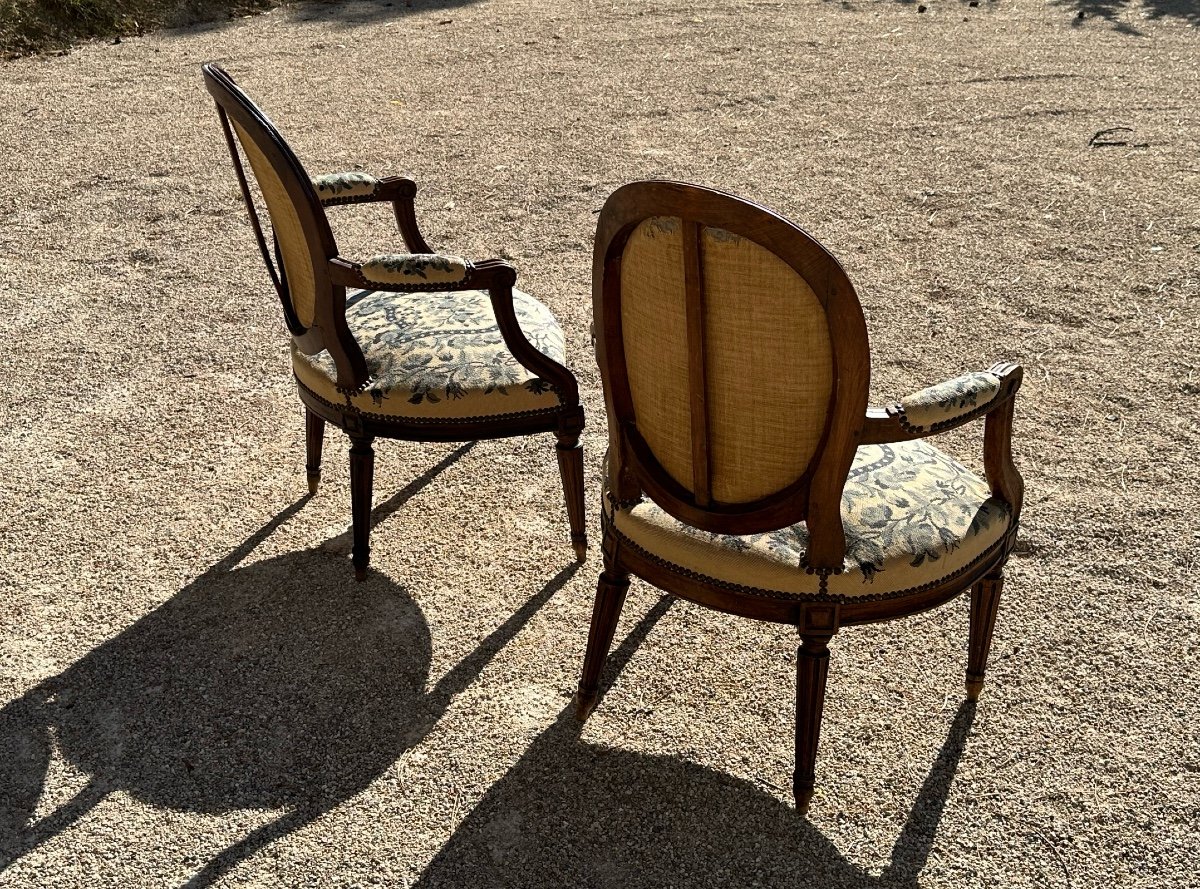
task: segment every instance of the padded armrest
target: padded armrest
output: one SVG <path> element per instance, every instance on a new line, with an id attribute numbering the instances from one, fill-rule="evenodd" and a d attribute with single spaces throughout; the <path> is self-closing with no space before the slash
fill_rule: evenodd
<path id="1" fill-rule="evenodd" d="M 370 283 L 411 287 L 415 286 L 459 284 L 466 280 L 474 265 L 458 256 L 428 253 L 413 254 L 409 253 L 379 254 L 368 259 L 360 265 L 360 274 Z"/>
<path id="2" fill-rule="evenodd" d="M 1001 378 L 992 371 L 968 373 L 935 385 L 903 398 L 898 402 L 890 406 L 888 412 L 896 415 L 905 429 L 911 432 L 930 432 L 954 424 L 965 416 L 975 414 L 992 402 L 1001 391 Z"/>
<path id="3" fill-rule="evenodd" d="M 361 172 L 342 172 L 319 176 L 313 179 L 312 183 L 322 204 L 326 206 L 360 201 L 374 197 L 379 190 L 380 180 L 369 174 Z"/>
<path id="4" fill-rule="evenodd" d="M 1011 402 L 1022 382 L 1023 372 L 1019 365 L 1002 361 L 986 371 L 969 373 L 925 389 L 882 408 L 868 407 L 859 444 L 876 444 L 906 441 L 929 436 L 987 416 L 990 424 L 995 413 L 1004 411 L 1004 405 Z M 1011 409 L 1008 413 L 1011 423 Z"/>

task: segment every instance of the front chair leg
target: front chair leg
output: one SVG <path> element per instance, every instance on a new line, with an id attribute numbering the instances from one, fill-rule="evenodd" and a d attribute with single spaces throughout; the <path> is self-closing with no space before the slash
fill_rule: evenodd
<path id="1" fill-rule="evenodd" d="M 369 436 L 351 436 L 350 456 L 353 539 L 352 560 L 355 570 L 355 576 L 358 581 L 365 580 L 369 562 L 374 454 L 372 446 L 373 438 Z"/>
<path id="2" fill-rule="evenodd" d="M 324 419 L 306 407 L 306 471 L 310 495 L 315 495 L 319 485 L 321 473 L 322 448 L 326 423 Z"/>
<path id="3" fill-rule="evenodd" d="M 815 766 L 829 664 L 828 635 L 802 635 L 797 654 L 796 709 L 796 746 L 793 788 L 797 812 L 802 815 L 807 812 L 815 791 Z"/>
<path id="4" fill-rule="evenodd" d="M 1003 569 L 999 567 L 974 584 L 971 594 L 968 663 L 966 675 L 967 698 L 972 701 L 977 700 L 984 684 L 985 673 L 1003 582 Z"/>
<path id="5" fill-rule="evenodd" d="M 577 433 L 558 433 L 556 450 L 571 532 L 571 540 L 577 560 L 581 562 L 585 560 L 588 546 L 585 523 L 583 464 L 583 450 Z"/>
<path id="6" fill-rule="evenodd" d="M 576 698 L 576 716 L 581 721 L 586 720 L 597 703 L 600 676 L 612 642 L 629 586 L 629 574 L 614 567 L 606 567 L 599 579 L 592 620 L 589 632 L 582 674 Z"/>

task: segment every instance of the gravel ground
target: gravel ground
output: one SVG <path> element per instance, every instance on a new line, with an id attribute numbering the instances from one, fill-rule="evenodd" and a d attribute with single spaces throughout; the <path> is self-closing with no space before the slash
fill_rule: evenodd
<path id="1" fill-rule="evenodd" d="M 0 885 L 13 886 L 223 885 L 1194 887 L 1200 791 L 1196 497 L 1200 440 L 1200 87 L 1194 2 L 1051 6 L 1024 0 L 915 4 L 518 0 L 416 2 L 295 6 L 269 15 L 0 64 L 0 153 L 9 186 L 0 196 L 0 310 L 5 314 L 0 420 Z M 618 635 L 620 678 L 582 730 L 566 711 L 581 659 L 599 555 L 574 571 L 549 436 L 455 447 L 380 444 L 372 578 L 358 586 L 340 549 L 349 513 L 343 442 L 331 431 L 322 493 L 305 501 L 301 412 L 289 377 L 282 323 L 250 236 L 198 65 L 219 58 L 267 108 L 314 173 L 356 168 L 415 176 L 429 240 L 447 252 L 508 258 L 563 323 L 591 416 L 585 442 L 593 507 L 605 435 L 597 374 L 588 350 L 590 248 L 598 207 L 617 184 L 641 177 L 677 177 L 740 192 L 788 214 L 840 255 L 861 292 L 874 344 L 876 402 L 1005 357 L 1026 365 L 1015 446 L 1028 490 L 1022 542 L 1010 568 L 986 691 L 976 711 L 963 703 L 966 603 L 836 638 L 814 808 L 807 822 L 791 810 L 793 633 L 674 602 L 635 582 Z M 382 212 L 337 210 L 346 254 L 398 245 Z M 978 463 L 978 429 L 945 444 Z M 1088 147 L 1094 133 L 1119 125 L 1124 146 Z"/>

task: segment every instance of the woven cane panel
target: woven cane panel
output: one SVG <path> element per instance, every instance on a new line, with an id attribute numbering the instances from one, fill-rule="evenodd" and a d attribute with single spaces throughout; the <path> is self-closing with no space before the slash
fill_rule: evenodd
<path id="1" fill-rule="evenodd" d="M 704 228 L 700 241 L 703 272 L 707 389 L 712 495 L 720 503 L 750 502 L 785 488 L 803 475 L 819 443 L 829 407 L 833 376 L 832 354 L 825 312 L 809 284 L 779 257 L 752 241 L 717 228 Z"/>
<path id="2" fill-rule="evenodd" d="M 665 470 L 688 491 L 693 489 L 688 378 L 687 328 L 681 220 L 675 217 L 655 217 L 644 221 L 632 232 L 623 252 L 621 268 L 621 309 L 626 366 L 638 431 Z"/>
<path id="3" fill-rule="evenodd" d="M 282 257 L 289 295 L 297 318 L 304 327 L 310 327 L 314 321 L 316 293 L 313 268 L 314 258 L 309 249 L 297 211 L 280 176 L 246 131 L 234 121 L 233 123 L 243 149 L 250 163 L 264 197 Z"/>

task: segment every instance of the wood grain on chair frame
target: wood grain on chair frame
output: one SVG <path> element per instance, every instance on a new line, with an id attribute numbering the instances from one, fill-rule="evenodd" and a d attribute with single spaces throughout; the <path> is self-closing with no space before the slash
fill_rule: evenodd
<path id="1" fill-rule="evenodd" d="M 382 285 L 364 276 L 362 265 L 340 254 L 324 206 L 390 202 L 404 246 L 419 258 L 433 253 L 418 227 L 415 210 L 416 183 L 404 177 L 381 178 L 369 194 L 340 197 L 322 203 L 307 172 L 269 119 L 221 67 L 211 63 L 202 66 L 205 83 L 214 100 L 259 249 L 279 298 L 296 353 L 306 356 L 328 355 L 335 370 L 329 392 L 316 391 L 297 377 L 298 394 L 306 409 L 307 477 L 311 494 L 316 492 L 320 480 L 323 434 L 328 421 L 351 437 L 350 462 L 354 537 L 353 556 L 356 578 L 365 579 L 368 563 L 374 453 L 372 445 L 376 437 L 423 442 L 469 441 L 549 432 L 554 434 L 573 546 L 580 561 L 587 551 L 580 435 L 585 421 L 575 378 L 568 368 L 533 345 L 524 333 L 514 303 L 515 269 L 498 259 L 467 263 L 461 281 L 423 286 Z M 503 346 L 545 391 L 554 393 L 555 403 L 537 409 L 486 412 L 470 417 L 435 411 L 417 416 L 366 410 L 354 401 L 373 381 L 363 349 L 347 321 L 347 287 L 372 292 L 480 291 L 487 294 Z M 240 154 L 244 153 L 265 200 L 275 249 L 269 247 Z"/>
<path id="2" fill-rule="evenodd" d="M 988 371 L 991 397 L 984 405 L 955 410 L 936 432 L 984 418 L 985 496 L 1005 515 L 984 551 L 946 575 L 882 595 L 833 593 L 827 584 L 849 565 L 842 495 L 860 446 L 910 442 L 932 434 L 907 427 L 897 412 L 867 407 L 870 355 L 866 326 L 856 291 L 836 259 L 810 235 L 768 209 L 719 191 L 675 182 L 651 181 L 627 184 L 611 196 L 600 214 L 593 263 L 593 303 L 597 357 L 603 382 L 609 429 L 606 506 L 602 514 L 604 568 L 599 583 L 577 702 L 579 718 L 587 718 L 599 697 L 599 678 L 632 575 L 679 597 L 732 614 L 793 625 L 798 629 L 795 797 L 798 809 L 805 812 L 814 794 L 816 755 L 832 638 L 841 627 L 916 614 L 972 589 L 967 689 L 973 700 L 982 686 L 1005 563 L 1013 545 L 1022 501 L 1022 480 L 1011 459 L 1013 404 L 1023 374 L 1017 365 L 1001 364 Z M 688 568 L 639 545 L 617 529 L 617 517 L 650 502 L 676 522 L 682 536 L 753 535 L 803 524 L 807 548 L 793 569 L 813 576 L 812 593 L 784 592 Z M 720 499 L 713 474 L 732 471 L 713 455 L 721 450 L 742 455 L 738 473 L 764 468 L 770 480 L 755 496 Z M 736 386 L 754 389 L 770 382 L 762 350 L 791 367 L 780 371 L 779 394 L 742 399 Z M 746 380 L 713 369 L 732 348 L 747 356 Z M 826 367 L 809 372 L 786 350 L 803 351 L 810 342 Z M 736 419 L 723 435 L 743 438 L 733 447 L 714 436 L 723 410 Z M 742 263 L 738 275 L 709 267 L 720 262 Z M 726 260 L 716 247 L 727 239 L 739 245 Z M 786 440 L 789 428 L 810 445 L 798 448 Z"/>

